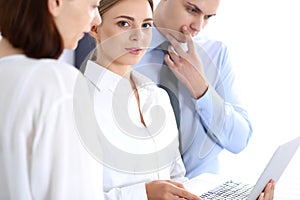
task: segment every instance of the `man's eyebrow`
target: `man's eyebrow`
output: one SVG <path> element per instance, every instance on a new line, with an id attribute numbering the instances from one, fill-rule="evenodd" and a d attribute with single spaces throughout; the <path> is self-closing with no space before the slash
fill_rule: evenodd
<path id="1" fill-rule="evenodd" d="M 194 7 L 195 10 L 197 10 L 197 12 L 201 12 L 202 14 L 202 10 L 196 5 L 190 2 L 188 2 L 186 1 L 187 4 L 193 7 Z"/>

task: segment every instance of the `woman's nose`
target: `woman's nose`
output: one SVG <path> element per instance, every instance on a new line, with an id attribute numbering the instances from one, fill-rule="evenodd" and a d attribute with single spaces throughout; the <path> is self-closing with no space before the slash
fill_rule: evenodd
<path id="1" fill-rule="evenodd" d="M 143 35 L 142 30 L 138 28 L 136 29 L 130 30 L 130 39 L 132 40 L 136 40 L 137 41 L 142 39 Z"/>

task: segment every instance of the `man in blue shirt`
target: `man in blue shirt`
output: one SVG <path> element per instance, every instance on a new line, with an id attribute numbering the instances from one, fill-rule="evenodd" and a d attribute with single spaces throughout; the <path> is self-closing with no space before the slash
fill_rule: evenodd
<path id="1" fill-rule="evenodd" d="M 247 145 L 252 132 L 251 124 L 246 111 L 241 102 L 236 89 L 236 81 L 234 72 L 229 59 L 227 49 L 225 45 L 218 41 L 195 39 L 191 38 L 197 35 L 206 25 L 211 17 L 215 15 L 219 4 L 219 0 L 161 0 L 158 4 L 154 13 L 154 23 L 152 41 L 148 50 L 141 62 L 133 68 L 149 77 L 155 82 L 168 88 L 168 82 L 175 82 L 168 76 L 162 75 L 164 69 L 163 64 L 168 64 L 169 72 L 175 75 L 175 81 L 176 89 L 172 89 L 179 103 L 179 112 L 174 111 L 178 118 L 178 127 L 180 135 L 181 154 L 187 171 L 187 177 L 191 178 L 205 172 L 218 173 L 219 167 L 218 156 L 223 149 L 227 150 L 234 153 L 238 153 L 244 149 Z M 169 50 L 168 54 L 164 55 L 166 49 L 162 50 L 162 45 L 165 41 L 169 41 L 172 46 Z M 175 111 L 174 105 L 171 97 L 171 102 Z"/>

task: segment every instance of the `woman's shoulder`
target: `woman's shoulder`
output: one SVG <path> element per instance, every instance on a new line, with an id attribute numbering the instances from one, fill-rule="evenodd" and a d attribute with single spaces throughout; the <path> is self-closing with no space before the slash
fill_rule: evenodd
<path id="1" fill-rule="evenodd" d="M 78 75 L 80 72 L 73 66 L 67 63 L 62 62 L 55 59 L 37 59 L 26 57 L 25 55 L 19 54 L 21 55 L 13 55 L 5 57 L 0 59 L 0 67 L 6 71 L 13 71 L 17 73 L 20 72 L 20 74 L 30 74 L 33 72 L 37 73 L 50 72 L 56 72 L 62 74 L 67 74 L 70 76 Z"/>
<path id="2" fill-rule="evenodd" d="M 56 73 L 56 75 L 62 75 L 66 77 L 70 77 L 75 76 L 82 75 L 80 71 L 75 67 L 67 63 L 53 59 L 42 59 L 37 61 L 39 68 L 39 70 L 44 71 L 51 71 Z"/>
<path id="3" fill-rule="evenodd" d="M 81 72 L 71 65 L 57 60 L 51 59 L 35 59 L 29 58 L 25 56 L 19 55 L 15 55 L 0 60 L 0 66 L 2 70 L 3 74 L 7 74 L 8 78 L 14 80 L 14 85 L 16 86 L 22 84 L 24 88 L 26 86 L 31 88 L 33 94 L 42 94 L 47 96 L 56 94 L 58 95 L 63 93 L 65 94 L 73 92 L 75 84 L 79 81 L 80 82 L 84 81 Z"/>

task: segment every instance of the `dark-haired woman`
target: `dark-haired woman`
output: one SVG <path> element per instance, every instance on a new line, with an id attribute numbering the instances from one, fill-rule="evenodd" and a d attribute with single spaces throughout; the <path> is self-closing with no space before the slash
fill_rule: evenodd
<path id="1" fill-rule="evenodd" d="M 100 24 L 101 20 L 98 11 L 99 0 L 0 0 L 0 31 L 2 35 L 0 42 L 0 166 L 0 199 L 103 199 L 102 184 L 102 166 L 86 151 L 81 142 L 77 128 L 73 105 L 75 84 L 84 84 L 84 77 L 73 67 L 56 60 L 64 48 L 74 49 L 84 33 L 89 31 L 91 26 Z"/>

